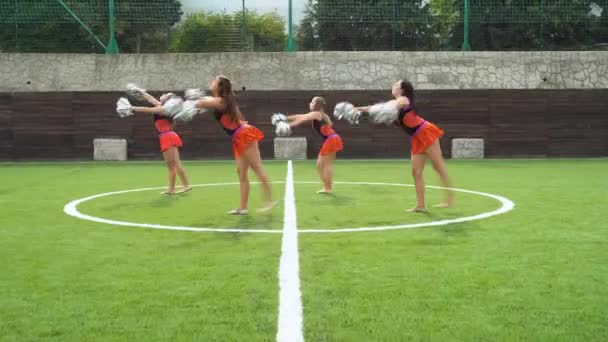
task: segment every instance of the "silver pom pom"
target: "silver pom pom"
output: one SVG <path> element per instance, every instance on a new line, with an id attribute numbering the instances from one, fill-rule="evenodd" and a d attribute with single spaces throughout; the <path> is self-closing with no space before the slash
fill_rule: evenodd
<path id="1" fill-rule="evenodd" d="M 276 113 L 271 116 L 271 122 L 273 126 L 275 126 L 280 122 L 288 122 L 288 120 L 287 116 L 282 113 Z"/>
<path id="2" fill-rule="evenodd" d="M 374 105 L 369 108 L 369 114 L 371 119 L 374 123 L 379 124 L 391 125 L 394 121 L 398 119 L 399 112 L 398 107 L 398 102 L 394 101 L 390 101 Z"/>
<path id="3" fill-rule="evenodd" d="M 291 135 L 291 128 L 289 124 L 287 122 L 283 121 L 279 121 L 275 126 L 275 134 L 280 137 L 287 137 Z"/>
<path id="4" fill-rule="evenodd" d="M 126 94 L 131 98 L 138 100 L 144 100 L 147 93 L 146 90 L 140 87 L 133 83 L 128 83 L 126 87 L 127 89 Z"/>
<path id="5" fill-rule="evenodd" d="M 343 119 L 347 121 L 352 125 L 356 125 L 359 124 L 359 120 L 361 116 L 361 112 L 354 107 L 354 105 L 348 102 L 340 102 L 335 106 L 334 113 L 334 117 L 339 120 Z"/>
<path id="6" fill-rule="evenodd" d="M 168 116 L 173 117 L 177 114 L 182 110 L 183 102 L 184 102 L 182 98 L 175 96 L 173 96 L 167 100 L 162 106 L 164 110 L 168 115 Z"/>
<path id="7" fill-rule="evenodd" d="M 333 115 L 336 119 L 341 120 L 344 116 L 346 112 L 350 109 L 354 108 L 354 107 L 351 103 L 347 102 L 341 102 L 337 104 L 336 104 Z"/>
<path id="8" fill-rule="evenodd" d="M 184 93 L 184 98 L 187 100 L 197 100 L 205 96 L 205 92 L 198 88 L 194 88 L 192 89 L 187 89 Z"/>
<path id="9" fill-rule="evenodd" d="M 132 106 L 127 98 L 121 97 L 117 102 L 117 113 L 119 117 L 124 118 L 130 116 L 131 116 L 135 113 L 132 110 Z"/>
<path id="10" fill-rule="evenodd" d="M 166 102 L 170 99 L 177 96 L 173 93 L 164 93 L 166 94 L 162 94 L 159 99 L 161 103 L 165 103 Z"/>
<path id="11" fill-rule="evenodd" d="M 183 121 L 187 122 L 192 120 L 194 116 L 201 113 L 197 107 L 196 106 L 196 101 L 190 100 L 186 101 L 184 101 L 180 111 L 172 117 L 176 120 Z"/>

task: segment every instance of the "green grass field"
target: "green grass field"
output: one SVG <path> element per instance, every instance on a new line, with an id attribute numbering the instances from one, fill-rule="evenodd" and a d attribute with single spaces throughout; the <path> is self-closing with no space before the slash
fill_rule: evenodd
<path id="1" fill-rule="evenodd" d="M 78 206 L 80 213 L 111 220 L 189 227 L 264 229 L 270 233 L 193 232 L 118 226 L 81 220 L 64 214 L 63 207 L 69 201 L 101 193 L 164 186 L 166 167 L 159 163 L 64 163 L 0 164 L 0 261 L 0 341 L 57 340 L 84 341 L 123 340 L 275 341 L 279 302 L 278 274 L 283 222 L 283 202 L 269 215 L 254 213 L 246 217 L 231 217 L 224 214 L 238 204 L 238 185 L 202 186 L 182 196 L 162 197 L 159 189 L 125 193 L 91 200 Z M 299 234 L 299 255 L 305 339 L 309 341 L 398 341 L 421 340 L 444 341 L 608 341 L 608 159 L 582 160 L 515 160 L 447 161 L 455 187 L 504 196 L 515 203 L 515 210 L 490 218 L 438 227 L 368 232 Z M 456 208 L 434 210 L 428 215 L 403 212 L 414 205 L 414 188 L 385 185 L 336 184 L 334 196 L 319 196 L 314 161 L 293 163 L 298 229 L 334 229 L 422 223 L 468 216 L 495 210 L 502 205 L 494 199 L 458 192 Z M 411 183 L 408 161 L 338 161 L 335 172 L 336 181 L 349 182 Z M 234 162 L 191 162 L 185 164 L 193 184 L 237 183 Z M 266 163 L 277 199 L 283 200 L 287 163 L 272 161 Z M 261 205 L 259 186 L 253 184 L 250 210 Z M 440 190 L 427 189 L 429 207 L 440 200 Z M 437 186 L 437 178 L 428 167 L 427 184 Z"/>

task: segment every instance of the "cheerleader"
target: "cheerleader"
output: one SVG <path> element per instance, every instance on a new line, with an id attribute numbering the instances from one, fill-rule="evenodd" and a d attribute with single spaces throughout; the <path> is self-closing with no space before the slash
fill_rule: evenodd
<path id="1" fill-rule="evenodd" d="M 170 93 L 162 95 L 159 100 L 144 92 L 143 97 L 154 107 L 144 107 L 132 106 L 131 110 L 136 113 L 148 113 L 153 115 L 155 127 L 159 136 L 160 146 L 160 150 L 167 165 L 168 171 L 168 189 L 160 194 L 166 195 L 173 195 L 177 193 L 183 193 L 192 190 L 185 170 L 182 165 L 180 158 L 179 151 L 183 144 L 179 135 L 173 130 L 174 126 L 174 122 L 167 114 L 162 105 L 175 95 Z M 182 184 L 182 188 L 176 192 L 175 186 L 176 182 L 176 174 L 180 179 Z"/>
<path id="2" fill-rule="evenodd" d="M 264 138 L 264 134 L 257 128 L 248 124 L 239 109 L 236 97 L 233 91 L 231 81 L 223 76 L 218 76 L 211 82 L 210 89 L 212 96 L 204 97 L 196 101 L 196 108 L 214 110 L 213 115 L 223 129 L 231 138 L 233 151 L 237 164 L 237 171 L 240 183 L 240 206 L 227 214 L 234 215 L 247 215 L 250 186 L 248 175 L 249 168 L 251 168 L 261 183 L 265 201 L 264 206 L 257 212 L 266 212 L 272 209 L 276 204 L 272 199 L 272 194 L 269 179 L 263 167 L 258 142 Z"/>
<path id="3" fill-rule="evenodd" d="M 330 118 L 325 111 L 326 102 L 324 98 L 320 97 L 314 97 L 309 104 L 309 108 L 310 112 L 306 114 L 294 115 L 287 116 L 291 128 L 295 127 L 304 123 L 312 122 L 312 128 L 323 138 L 323 143 L 317 158 L 317 170 L 323 184 L 323 188 L 316 193 L 323 194 L 332 194 L 333 162 L 336 157 L 336 153 L 343 149 L 343 141 L 333 128 L 333 124 Z"/>
<path id="4" fill-rule="evenodd" d="M 426 160 L 430 159 L 434 169 L 438 174 L 440 178 L 442 186 L 448 188 L 452 186 L 443 158 L 439 140 L 444 133 L 439 127 L 419 116 L 415 106 L 415 95 L 414 88 L 410 81 L 406 80 L 400 80 L 393 85 L 392 90 L 392 94 L 396 102 L 399 113 L 395 125 L 402 128 L 406 134 L 410 136 L 411 148 L 411 157 L 412 173 L 415 183 L 417 203 L 415 207 L 408 211 L 424 213 L 427 212 L 425 204 L 425 188 L 423 174 Z M 443 208 L 452 207 L 454 203 L 454 196 L 452 190 L 445 190 L 443 202 L 435 206 Z M 357 109 L 361 111 L 369 111 L 371 106 L 369 107 L 358 107 Z"/>

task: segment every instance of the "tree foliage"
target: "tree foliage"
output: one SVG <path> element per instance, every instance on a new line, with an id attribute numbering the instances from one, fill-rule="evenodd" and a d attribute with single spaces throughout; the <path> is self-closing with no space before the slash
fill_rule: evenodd
<path id="1" fill-rule="evenodd" d="M 296 37 L 299 48 L 305 50 L 459 50 L 463 40 L 464 0 L 357 0 L 346 3 L 339 0 L 309 0 L 304 18 L 297 29 Z M 471 44 L 475 50 L 519 50 L 592 49 L 601 43 L 608 43 L 608 0 L 471 0 L 470 25 Z"/>
<path id="2" fill-rule="evenodd" d="M 103 52 L 104 50 L 80 24 L 70 16 L 57 0 L 5 0 L 0 3 L 0 51 L 9 52 Z M 168 36 L 169 28 L 179 21 L 182 15 L 180 0 L 121 0 L 115 2 L 116 36 L 121 52 L 133 53 L 137 52 L 166 51 L 168 47 Z M 64 1 L 83 23 L 87 25 L 104 44 L 109 41 L 109 2 L 105 0 L 66 0 Z"/>
<path id="3" fill-rule="evenodd" d="M 276 13 L 269 13 L 259 14 L 254 11 L 246 11 L 244 17 L 242 12 L 228 13 L 218 13 L 202 12 L 191 14 L 177 27 L 171 47 L 171 52 L 207 52 L 252 50 L 257 51 L 282 51 L 286 40 L 285 25 L 284 19 Z"/>

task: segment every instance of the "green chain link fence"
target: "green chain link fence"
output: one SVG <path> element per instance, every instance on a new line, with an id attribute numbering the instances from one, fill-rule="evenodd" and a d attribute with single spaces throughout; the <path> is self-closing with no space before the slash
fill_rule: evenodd
<path id="1" fill-rule="evenodd" d="M 232 0 L 223 2 L 231 7 L 230 11 L 217 11 L 208 0 L 195 10 L 185 8 L 180 0 L 0 0 L 0 52 L 143 53 L 239 51 L 328 50 L 350 51 L 361 50 L 580 50 L 605 49 L 608 42 L 608 0 L 337 0 L 276 0 L 273 10 L 257 8 L 255 0 Z"/>

